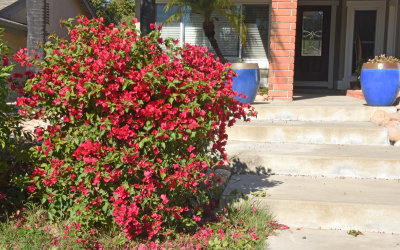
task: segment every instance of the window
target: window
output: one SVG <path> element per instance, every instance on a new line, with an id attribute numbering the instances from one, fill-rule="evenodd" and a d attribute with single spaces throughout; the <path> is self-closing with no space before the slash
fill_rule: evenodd
<path id="1" fill-rule="evenodd" d="M 230 25 L 226 19 L 216 16 L 214 24 L 215 26 L 215 37 L 224 56 L 230 61 L 235 62 L 240 56 L 244 59 L 267 59 L 269 39 L 269 9 L 268 5 L 259 5 L 244 4 L 237 7 L 241 10 L 248 30 L 247 37 L 247 41 L 244 46 L 240 46 L 240 39 L 234 28 Z M 204 33 L 202 26 L 202 19 L 200 15 L 187 13 L 183 18 L 181 23 L 168 24 L 163 27 L 162 34 L 163 38 L 170 37 L 180 40 L 184 43 L 191 43 L 207 47 L 209 51 L 214 52 L 211 45 Z M 157 4 L 156 22 L 159 25 L 177 9 L 171 8 L 166 14 L 164 10 L 165 4 Z"/>
<path id="2" fill-rule="evenodd" d="M 255 59 L 256 58 L 267 58 L 268 49 L 269 43 L 269 12 L 268 5 L 243 5 L 243 13 L 247 29 L 247 39 L 245 44 L 242 50 L 242 57 L 245 58 Z"/>
<path id="3" fill-rule="evenodd" d="M 171 23 L 173 24 L 169 24 L 162 29 L 161 33 L 163 38 L 170 37 L 174 39 L 183 40 L 180 36 L 181 30 L 180 24 L 178 23 Z M 169 16 L 175 12 L 177 8 L 172 7 L 168 12 L 164 11 L 165 4 L 158 4 L 156 8 L 156 24 L 161 25 Z"/>
<path id="4" fill-rule="evenodd" d="M 225 18 L 219 17 L 214 16 L 215 20 L 214 22 L 215 28 L 215 37 L 221 50 L 223 55 L 228 58 L 235 58 L 239 57 L 239 37 L 233 27 L 229 23 Z M 208 48 L 211 52 L 215 53 L 212 47 L 204 33 L 202 26 L 203 21 L 200 15 L 195 14 L 191 14 L 186 20 L 184 26 L 185 42 L 200 45 Z"/>
<path id="5" fill-rule="evenodd" d="M 355 10 L 354 23 L 353 51 L 352 66 L 352 72 L 355 72 L 356 69 L 362 65 L 362 63 L 375 56 L 375 40 L 376 32 L 377 10 Z"/>

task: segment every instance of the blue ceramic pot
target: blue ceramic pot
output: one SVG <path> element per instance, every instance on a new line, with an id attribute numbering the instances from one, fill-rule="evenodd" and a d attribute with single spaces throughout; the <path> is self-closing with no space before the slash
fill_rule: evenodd
<path id="1" fill-rule="evenodd" d="M 400 64 L 396 63 L 364 63 L 362 68 L 361 75 L 361 84 L 363 93 L 368 105 L 375 106 L 388 106 L 392 105 L 396 98 L 399 91 L 400 83 Z"/>
<path id="2" fill-rule="evenodd" d="M 260 75 L 259 68 L 257 63 L 233 63 L 231 67 L 237 74 L 237 77 L 233 77 L 233 90 L 246 96 L 247 98 L 236 96 L 234 96 L 237 100 L 245 104 L 253 102 L 256 96 L 258 90 L 260 79 Z"/>

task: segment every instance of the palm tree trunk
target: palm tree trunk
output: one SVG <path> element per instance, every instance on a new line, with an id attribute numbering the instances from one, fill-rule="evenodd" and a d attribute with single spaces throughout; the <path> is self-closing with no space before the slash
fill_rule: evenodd
<path id="1" fill-rule="evenodd" d="M 140 26 L 141 34 L 142 36 L 146 35 L 151 32 L 150 25 L 151 23 L 155 23 L 156 15 L 156 7 L 155 0 L 141 0 L 140 11 Z"/>
<path id="2" fill-rule="evenodd" d="M 223 55 L 219 47 L 216 39 L 215 38 L 215 27 L 213 21 L 204 21 L 203 24 L 203 29 L 205 33 L 206 36 L 210 42 L 212 47 L 222 63 L 227 63 L 227 61 Z"/>
<path id="3" fill-rule="evenodd" d="M 32 57 L 34 54 L 38 54 L 42 60 L 44 57 L 44 52 L 43 48 L 38 47 L 39 44 L 44 44 L 45 40 L 45 8 L 46 0 L 26 0 L 27 20 L 27 29 L 28 27 L 27 36 L 27 41 L 28 55 Z M 38 68 L 34 68 L 33 71 L 38 71 Z M 33 50 L 36 52 L 32 53 L 32 51 Z"/>

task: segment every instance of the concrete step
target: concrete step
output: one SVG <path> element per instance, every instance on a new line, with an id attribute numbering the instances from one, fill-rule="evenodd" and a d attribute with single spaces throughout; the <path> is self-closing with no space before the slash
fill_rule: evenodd
<path id="1" fill-rule="evenodd" d="M 268 143 L 237 141 L 229 141 L 226 147 L 228 155 L 231 159 L 232 167 L 236 173 L 272 174 L 283 174 L 317 176 L 338 177 L 373 178 L 396 179 L 400 179 L 400 147 L 384 146 L 352 145 L 331 145 L 276 143 Z"/>
<path id="2" fill-rule="evenodd" d="M 251 194 L 247 197 L 262 206 L 270 210 L 275 216 L 278 222 L 293 228 L 330 229 L 357 230 L 371 232 L 400 233 L 400 180 L 383 180 L 343 178 L 322 178 L 295 176 L 284 176 L 276 175 L 268 176 L 246 175 L 233 175 L 224 191 L 220 205 L 224 205 L 238 193 Z M 254 192 L 259 195 L 250 195 Z"/>
<path id="3" fill-rule="evenodd" d="M 377 107 L 362 105 L 348 105 L 345 103 L 342 105 L 335 104 L 335 105 L 324 104 L 312 105 L 304 105 L 295 103 L 283 104 L 276 103 L 266 104 L 257 103 L 253 105 L 258 113 L 257 118 L 259 120 L 275 120 L 310 121 L 339 121 L 343 122 L 352 121 L 369 121 L 375 111 L 379 110 L 383 110 L 389 113 L 394 113 L 398 110 L 393 106 L 383 107 Z"/>
<path id="4" fill-rule="evenodd" d="M 348 234 L 348 231 L 340 230 L 328 230 L 300 229 L 300 230 L 292 229 L 281 231 L 276 235 L 269 237 L 267 241 L 268 245 L 268 249 L 273 250 L 293 249 L 298 250 L 319 250 L 323 249 L 328 250 L 335 250 L 339 249 L 348 250 L 400 250 L 400 234 L 389 234 L 369 232 L 364 232 L 356 237 Z"/>
<path id="5" fill-rule="evenodd" d="M 254 120 L 250 122 L 239 122 L 227 130 L 230 141 L 231 140 L 265 142 L 274 142 L 320 144 L 343 144 L 366 145 L 389 145 L 388 133 L 386 128 L 377 126 L 369 122 L 315 122 L 293 121 L 268 121 Z"/>

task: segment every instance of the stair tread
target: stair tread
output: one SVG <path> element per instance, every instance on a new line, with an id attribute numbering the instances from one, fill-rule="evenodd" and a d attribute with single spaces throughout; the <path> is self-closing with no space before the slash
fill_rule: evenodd
<path id="1" fill-rule="evenodd" d="M 327 128 L 337 128 L 360 129 L 370 129 L 385 130 L 386 128 L 378 126 L 370 122 L 366 121 L 344 121 L 336 122 L 328 121 L 330 122 L 316 121 L 284 121 L 276 120 L 278 121 L 262 120 L 251 120 L 250 122 L 238 121 L 234 126 L 241 126 L 264 127 L 272 127 L 276 126 L 289 127 L 304 127 Z"/>
<path id="2" fill-rule="evenodd" d="M 310 107 L 317 108 L 316 106 L 325 108 L 328 107 L 337 108 L 335 107 L 341 108 L 345 108 L 343 107 L 350 108 L 359 109 L 363 109 L 367 110 L 371 109 L 375 110 L 376 109 L 385 110 L 390 112 L 396 110 L 396 106 L 369 106 L 362 102 L 363 101 L 356 103 L 351 103 L 341 100 L 340 101 L 332 102 L 319 102 L 318 104 L 311 102 L 300 102 L 302 101 L 291 102 L 285 103 L 287 102 L 258 102 L 252 103 L 252 105 L 257 111 L 257 109 L 268 108 L 273 107 L 273 108 L 277 107 L 286 108 L 295 108 Z"/>
<path id="3" fill-rule="evenodd" d="M 238 196 L 233 193 L 246 193 L 249 200 L 259 204 L 259 209 L 267 209 L 273 213 L 279 222 L 292 227 L 301 227 L 319 229 L 328 229 L 357 230 L 373 232 L 383 232 L 400 234 L 400 180 L 369 179 L 337 178 L 278 175 L 263 176 L 252 175 L 233 175 L 223 193 L 221 204 L 228 202 Z M 252 194 L 252 192 L 263 192 L 265 196 Z"/>
<path id="4" fill-rule="evenodd" d="M 275 200 L 310 201 L 324 203 L 353 203 L 368 205 L 376 205 L 393 206 L 398 207 L 400 212 L 400 180 L 363 179 L 343 178 L 328 178 L 320 177 L 298 176 L 273 175 L 269 176 L 246 175 L 233 175 L 224 191 L 224 196 L 229 196 L 233 190 L 248 194 L 252 192 L 265 192 L 270 196 L 258 199 Z"/>
<path id="5" fill-rule="evenodd" d="M 253 106 L 258 113 L 256 120 L 284 120 L 293 121 L 297 120 L 304 121 L 369 121 L 372 116 L 378 109 L 390 113 L 394 113 L 398 110 L 394 106 L 382 107 L 367 106 L 360 103 L 355 103 L 353 102 L 349 103 L 347 99 L 338 101 L 336 99 L 335 102 L 318 102 L 318 103 L 307 101 L 308 102 L 297 101 L 286 104 L 279 103 L 261 104 L 261 103 L 253 105 Z"/>
<path id="6" fill-rule="evenodd" d="M 365 100 L 362 100 L 348 97 L 344 95 L 332 95 L 330 94 L 326 95 L 316 94 L 318 95 L 312 94 L 305 94 L 307 95 L 295 96 L 293 102 L 266 102 L 268 103 L 263 102 L 255 103 L 257 105 L 251 104 L 255 106 L 262 105 L 266 106 L 271 105 L 283 105 L 287 106 L 306 105 L 338 105 L 359 106 L 363 106 L 367 107 Z"/>

